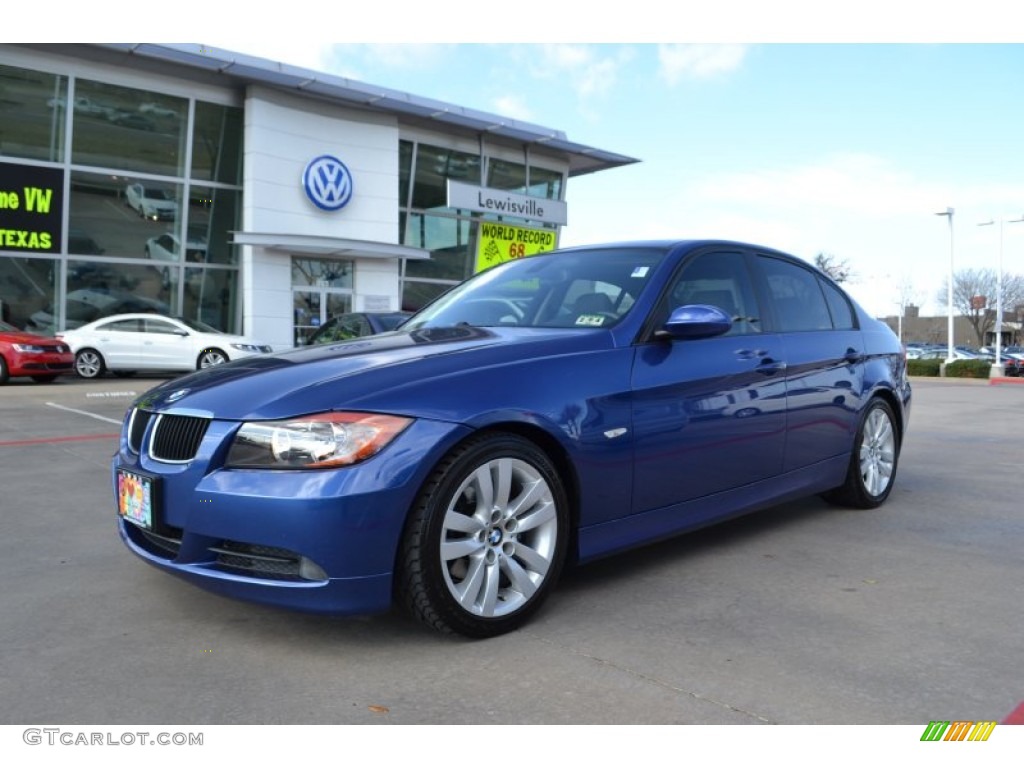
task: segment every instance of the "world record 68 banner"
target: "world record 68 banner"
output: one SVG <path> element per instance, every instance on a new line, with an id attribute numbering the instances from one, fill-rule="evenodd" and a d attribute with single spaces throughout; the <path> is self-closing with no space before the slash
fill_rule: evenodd
<path id="1" fill-rule="evenodd" d="M 534 255 L 555 249 L 557 245 L 556 231 L 552 229 L 535 229 L 494 222 L 481 222 L 479 228 L 475 266 L 476 273 L 506 261 Z"/>

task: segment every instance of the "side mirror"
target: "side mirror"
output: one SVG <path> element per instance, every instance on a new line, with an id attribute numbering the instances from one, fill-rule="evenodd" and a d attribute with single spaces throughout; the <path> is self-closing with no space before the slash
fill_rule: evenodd
<path id="1" fill-rule="evenodd" d="M 673 310 L 663 330 L 656 332 L 658 337 L 668 337 L 682 339 L 695 339 L 708 338 L 721 335 L 729 331 L 733 325 L 733 319 L 719 308 L 711 305 L 686 305 Z"/>

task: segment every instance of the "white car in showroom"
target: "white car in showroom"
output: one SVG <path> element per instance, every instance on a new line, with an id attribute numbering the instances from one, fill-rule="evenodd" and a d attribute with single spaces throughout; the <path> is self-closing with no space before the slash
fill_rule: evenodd
<path id="1" fill-rule="evenodd" d="M 176 220 L 178 211 L 178 205 L 173 194 L 168 190 L 157 187 L 148 187 L 141 183 L 127 184 L 125 191 L 125 199 L 126 205 L 136 211 L 140 217 L 153 220 Z"/>
<path id="2" fill-rule="evenodd" d="M 203 322 L 148 313 L 132 313 L 107 316 L 77 328 L 55 334 L 69 345 L 75 356 L 75 369 L 79 376 L 89 379 L 97 378 L 107 371 L 123 377 L 142 371 L 171 371 L 186 372 L 210 367 L 234 360 L 271 352 L 272 346 L 247 337 L 223 333 Z"/>
<path id="3" fill-rule="evenodd" d="M 177 262 L 181 260 L 181 244 L 180 237 L 171 231 L 148 239 L 145 246 L 145 253 L 147 258 L 160 261 Z M 207 244 L 205 236 L 190 228 L 185 251 L 186 259 L 191 262 L 205 262 L 207 258 Z"/>

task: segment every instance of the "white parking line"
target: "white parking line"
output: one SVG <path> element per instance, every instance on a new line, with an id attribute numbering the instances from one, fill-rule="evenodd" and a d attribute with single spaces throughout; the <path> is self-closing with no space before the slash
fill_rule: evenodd
<path id="1" fill-rule="evenodd" d="M 58 409 L 75 413 L 113 424 L 122 424 L 122 419 L 115 419 L 64 406 L 55 403 L 47 402 L 46 405 Z"/>

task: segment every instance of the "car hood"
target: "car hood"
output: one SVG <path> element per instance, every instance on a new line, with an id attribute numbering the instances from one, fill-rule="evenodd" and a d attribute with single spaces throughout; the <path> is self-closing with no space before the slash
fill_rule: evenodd
<path id="1" fill-rule="evenodd" d="M 45 336 L 28 332 L 5 332 L 0 335 L 0 339 L 8 343 L 43 345 L 63 344 L 62 340 L 49 336 Z"/>
<path id="2" fill-rule="evenodd" d="M 331 410 L 388 410 L 388 391 L 427 393 L 433 386 L 455 386 L 453 379 L 470 379 L 479 369 L 513 365 L 546 357 L 586 353 L 613 346 L 611 334 L 604 330 L 568 329 L 479 328 L 464 326 L 390 333 L 242 359 L 171 380 L 144 394 L 135 404 L 149 411 L 167 411 L 232 420 L 278 419 Z M 418 408 L 408 404 L 424 398 L 405 397 L 395 411 L 417 416 Z"/>

